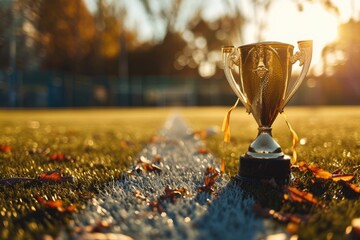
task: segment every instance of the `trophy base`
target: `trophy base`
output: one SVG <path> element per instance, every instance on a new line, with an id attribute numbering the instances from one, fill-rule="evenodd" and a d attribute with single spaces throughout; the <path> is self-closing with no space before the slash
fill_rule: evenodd
<path id="1" fill-rule="evenodd" d="M 239 170 L 237 178 L 244 180 L 246 179 L 251 181 L 255 180 L 270 179 L 274 178 L 276 180 L 287 182 L 290 180 L 290 165 L 291 167 L 290 158 L 287 154 L 282 158 L 259 158 L 249 157 L 243 154 L 240 158 L 239 166 Z"/>

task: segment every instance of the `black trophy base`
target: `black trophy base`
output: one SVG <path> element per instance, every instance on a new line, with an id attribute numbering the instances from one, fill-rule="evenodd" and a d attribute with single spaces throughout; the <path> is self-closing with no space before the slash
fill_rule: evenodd
<path id="1" fill-rule="evenodd" d="M 237 178 L 238 180 L 252 181 L 270 179 L 274 179 L 278 181 L 284 182 L 288 182 L 290 179 L 290 165 L 291 167 L 290 157 L 286 155 L 282 158 L 259 158 L 249 157 L 245 155 L 240 156 L 239 168 L 239 172 Z"/>

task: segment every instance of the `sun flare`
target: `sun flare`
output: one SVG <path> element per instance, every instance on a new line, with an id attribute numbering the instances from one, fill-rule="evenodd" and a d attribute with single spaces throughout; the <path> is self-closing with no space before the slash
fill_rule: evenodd
<path id="1" fill-rule="evenodd" d="M 335 14 L 331 13 L 319 4 L 311 3 L 304 4 L 303 12 L 298 11 L 297 6 L 290 1 L 280 0 L 275 3 L 270 11 L 266 30 L 264 36 L 266 40 L 278 41 L 290 43 L 296 45 L 297 41 L 302 40 L 313 40 L 313 51 L 312 68 L 318 68 L 322 65 L 321 58 L 321 51 L 326 45 L 336 40 L 338 36 L 338 32 L 339 18 Z"/>

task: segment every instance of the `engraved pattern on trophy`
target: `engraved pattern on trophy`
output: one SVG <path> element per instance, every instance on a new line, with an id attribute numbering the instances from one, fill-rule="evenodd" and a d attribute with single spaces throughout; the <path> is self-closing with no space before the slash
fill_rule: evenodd
<path id="1" fill-rule="evenodd" d="M 251 106 L 251 111 L 260 128 L 261 127 L 270 127 L 276 118 L 280 104 L 282 100 L 287 82 L 286 74 L 284 74 L 284 71 L 279 54 L 275 49 L 267 46 L 259 45 L 261 46 L 256 46 L 248 50 L 248 48 L 241 49 L 242 53 L 246 55 L 242 68 L 244 69 L 242 78 L 246 95 Z"/>

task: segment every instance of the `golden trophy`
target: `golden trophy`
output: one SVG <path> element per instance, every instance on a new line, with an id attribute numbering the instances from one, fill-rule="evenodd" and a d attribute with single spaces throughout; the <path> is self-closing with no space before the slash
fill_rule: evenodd
<path id="1" fill-rule="evenodd" d="M 312 40 L 307 41 L 299 41 L 298 44 L 299 51 L 293 54 L 294 46 L 289 44 L 278 42 L 263 42 L 245 45 L 236 48 L 233 46 L 226 46 L 222 48 L 225 75 L 232 89 L 245 107 L 247 112 L 252 114 L 258 125 L 258 133 L 257 137 L 250 145 L 247 152 L 240 157 L 239 170 L 238 177 L 252 179 L 288 179 L 290 175 L 290 157 L 283 153 L 280 146 L 272 137 L 272 125 L 278 114 L 283 112 L 283 109 L 295 93 L 305 77 L 309 69 L 312 56 Z M 295 82 L 290 85 L 290 79 L 292 70 L 292 66 L 297 60 L 302 67 L 301 71 Z M 239 77 L 234 77 L 233 70 L 238 70 Z"/>

